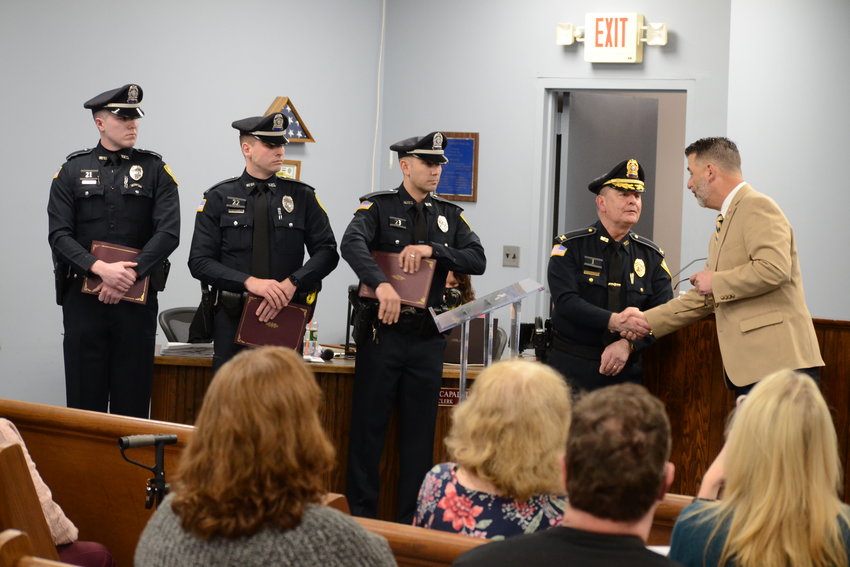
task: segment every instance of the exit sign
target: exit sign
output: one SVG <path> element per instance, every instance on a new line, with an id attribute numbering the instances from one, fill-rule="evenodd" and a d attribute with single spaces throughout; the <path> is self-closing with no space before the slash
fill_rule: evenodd
<path id="1" fill-rule="evenodd" d="M 590 13 L 585 16 L 584 43 L 584 61 L 595 63 L 638 63 L 643 61 L 643 44 L 640 40 L 641 30 L 643 23 L 643 15 L 638 13 Z"/>

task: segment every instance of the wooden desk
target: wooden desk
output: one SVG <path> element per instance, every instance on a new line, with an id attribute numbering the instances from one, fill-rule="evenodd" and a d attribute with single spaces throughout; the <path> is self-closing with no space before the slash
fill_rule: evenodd
<path id="1" fill-rule="evenodd" d="M 193 424 L 200 409 L 204 395 L 212 378 L 212 359 L 168 356 L 156 356 L 155 360 L 151 409 L 151 419 L 176 423 Z M 322 422 L 334 445 L 337 455 L 337 467 L 329 474 L 328 483 L 329 491 L 345 493 L 351 408 L 354 382 L 354 360 L 335 359 L 330 363 L 310 364 L 325 399 L 320 411 Z M 384 450 L 380 467 L 381 481 L 381 495 L 379 503 L 379 519 L 395 520 L 395 505 L 399 471 L 397 450 Z M 450 407 L 439 407 L 435 435 L 434 462 L 443 462 L 449 459 L 443 441 L 450 427 Z M 447 365 L 444 369 L 442 387 L 459 389 L 459 366 Z M 397 417 L 395 411 L 391 417 L 385 447 L 397 448 L 398 438 Z M 473 379 L 480 371 L 481 367 L 471 367 L 468 371 L 468 378 Z"/>
<path id="2" fill-rule="evenodd" d="M 673 430 L 673 451 L 671 459 L 676 466 L 676 478 L 670 491 L 680 494 L 696 494 L 703 474 L 722 446 L 727 415 L 734 406 L 734 396 L 724 385 L 723 370 L 713 316 L 661 339 L 644 354 L 644 385 L 665 403 Z M 152 419 L 182 423 L 193 423 L 211 377 L 211 360 L 158 356 L 155 363 L 152 409 Z M 850 322 L 815 319 L 814 324 L 826 366 L 821 374 L 821 389 L 833 414 L 844 471 L 849 471 L 850 413 Z M 338 468 L 334 472 L 329 484 L 331 491 L 344 493 L 354 365 L 352 360 L 337 360 L 331 363 L 311 365 L 326 399 L 322 412 L 323 422 L 337 449 Z M 393 502 L 398 473 L 398 458 L 395 451 L 385 451 L 381 467 L 382 489 L 381 518 L 392 519 Z M 438 412 L 435 440 L 434 460 L 439 463 L 448 459 L 442 440 L 448 433 L 450 408 L 441 407 Z M 446 367 L 442 386 L 458 388 L 458 373 L 457 367 Z M 388 434 L 388 447 L 395 447 L 398 440 L 394 416 Z M 845 499 L 850 500 L 850 474 L 845 474 Z M 480 369 L 471 369 L 470 377 L 474 377 Z"/>

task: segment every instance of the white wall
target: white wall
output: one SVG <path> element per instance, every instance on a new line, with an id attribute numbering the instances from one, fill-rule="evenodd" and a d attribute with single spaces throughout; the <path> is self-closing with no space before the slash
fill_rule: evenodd
<path id="1" fill-rule="evenodd" d="M 377 0 L 314 0 L 220 2 L 150 0 L 129 5 L 87 0 L 71 2 L 14 0 L 0 3 L 0 166 L 4 194 L 0 227 L 3 273 L 0 296 L 0 396 L 64 405 L 61 310 L 54 302 L 46 210 L 50 180 L 69 152 L 94 145 L 99 138 L 83 102 L 99 92 L 134 81 L 145 90 L 138 146 L 162 153 L 180 182 L 182 231 L 180 246 L 171 257 L 172 270 L 166 291 L 160 295 L 160 308 L 198 304 L 199 287 L 186 268 L 195 210 L 204 191 L 220 180 L 240 174 L 244 166 L 232 120 L 263 113 L 276 96 L 289 96 L 318 143 L 288 145 L 287 158 L 302 160 L 302 180 L 316 187 L 339 239 L 361 194 L 369 190 L 372 133 L 374 126 L 381 2 Z M 345 286 L 356 278 L 344 262 L 328 280 L 316 312 L 323 339 L 342 338 L 345 319 Z"/>
<path id="2" fill-rule="evenodd" d="M 302 179 L 318 188 L 339 240 L 361 193 L 399 184 L 398 166 L 387 167 L 387 147 L 396 140 L 437 129 L 480 132 L 479 201 L 464 206 L 488 253 L 488 272 L 474 281 L 481 293 L 528 276 L 544 282 L 548 245 L 540 237 L 549 132 L 543 129 L 548 88 L 674 89 L 687 91 L 687 141 L 710 135 L 729 135 L 741 145 L 746 179 L 778 200 L 795 226 L 810 308 L 815 317 L 850 320 L 850 300 L 842 288 L 848 261 L 839 251 L 839 228 L 850 203 L 844 187 L 850 92 L 844 59 L 850 43 L 840 26 L 850 20 L 847 0 L 814 0 L 804 5 L 788 0 L 639 0 L 573 0 L 461 0 L 388 0 L 385 62 L 375 183 L 371 181 L 382 0 L 247 0 L 239 3 L 153 0 L 124 9 L 92 0 L 74 2 L 7 0 L 0 4 L 0 162 L 4 192 L 1 229 L 3 277 L 0 283 L 0 397 L 64 404 L 60 309 L 54 304 L 45 210 L 50 179 L 68 152 L 94 144 L 98 136 L 81 102 L 102 91 L 131 81 L 143 85 L 145 112 L 139 145 L 163 153 L 181 183 L 182 242 L 172 258 L 174 269 L 160 307 L 197 304 L 197 286 L 185 267 L 195 207 L 203 191 L 219 180 L 241 173 L 242 163 L 230 121 L 263 112 L 275 96 L 290 96 L 318 143 L 288 146 L 288 158 L 303 161 Z M 554 27 L 559 21 L 582 25 L 585 12 L 640 11 L 651 21 L 666 21 L 671 33 L 668 47 L 646 49 L 644 63 L 636 65 L 593 65 L 583 62 L 582 47 L 554 46 Z M 345 262 L 327 280 L 317 313 L 323 341 L 342 341 L 346 286 L 356 280 Z M 699 208 L 684 187 L 683 157 L 682 260 L 703 256 L 714 213 Z M 500 253 L 505 243 L 521 246 L 521 268 L 501 268 Z"/>

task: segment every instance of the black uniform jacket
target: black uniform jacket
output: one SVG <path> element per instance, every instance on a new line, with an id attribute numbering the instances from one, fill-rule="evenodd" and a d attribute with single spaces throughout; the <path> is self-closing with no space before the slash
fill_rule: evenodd
<path id="1" fill-rule="evenodd" d="M 280 281 L 291 276 L 301 292 L 316 289 L 322 279 L 335 268 L 339 260 L 335 240 L 327 213 L 320 204 L 312 187 L 299 181 L 274 177 L 265 180 L 257 180 L 244 171 L 241 176 L 223 181 L 208 190 L 197 210 L 188 266 L 194 277 L 219 289 L 237 292 L 245 291 L 244 282 L 250 275 L 254 218 L 254 196 L 257 181 L 267 182 L 269 188 L 270 242 L 270 260 L 271 278 Z M 305 247 L 311 258 L 304 264 Z"/>
<path id="2" fill-rule="evenodd" d="M 594 225 L 556 237 L 548 267 L 548 284 L 554 306 L 552 319 L 554 330 L 565 340 L 580 345 L 601 347 L 611 313 L 608 307 L 608 245 L 613 241 L 600 221 Z M 665 303 L 672 298 L 671 277 L 664 261 L 663 253 L 654 242 L 630 232 L 623 240 L 624 264 L 625 307 L 633 306 L 643 310 Z M 653 344 L 654 338 L 650 336 L 634 343 L 637 350 Z"/>
<path id="3" fill-rule="evenodd" d="M 92 240 L 98 240 L 141 249 L 135 269 L 139 277 L 144 277 L 163 262 L 179 243 L 180 217 L 177 183 L 159 154 L 150 151 L 132 148 L 119 150 L 120 164 L 116 166 L 109 165 L 108 157 L 111 153 L 98 144 L 96 148 L 72 153 L 53 179 L 48 206 L 49 226 L 49 242 L 55 256 L 79 274 L 85 275 L 96 260 L 90 253 Z"/>
<path id="4" fill-rule="evenodd" d="M 361 282 L 373 288 L 388 280 L 371 255 L 371 251 L 399 252 L 407 245 L 415 244 L 413 229 L 415 213 L 415 202 L 401 184 L 397 189 L 372 193 L 361 197 L 361 202 L 345 232 L 340 248 L 343 258 L 349 263 Z M 424 200 L 428 231 L 427 245 L 433 248 L 432 257 L 438 260 L 427 303 L 428 307 L 440 305 L 448 270 L 474 275 L 482 275 L 486 266 L 486 257 L 479 239 L 462 216 L 462 209 L 453 203 L 430 194 Z"/>

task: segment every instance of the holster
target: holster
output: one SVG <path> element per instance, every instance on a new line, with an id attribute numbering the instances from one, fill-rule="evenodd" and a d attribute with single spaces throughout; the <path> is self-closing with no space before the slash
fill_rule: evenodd
<path id="1" fill-rule="evenodd" d="M 69 266 L 61 261 L 54 255 L 53 257 L 54 277 L 56 300 L 57 305 L 62 305 L 64 301 L 64 297 L 69 285 L 69 279 L 71 275 L 71 271 Z"/>
<path id="2" fill-rule="evenodd" d="M 149 285 L 152 291 L 160 292 L 164 290 L 169 273 L 171 264 L 169 260 L 165 258 L 160 265 L 155 267 L 150 273 L 150 278 Z"/>
<path id="3" fill-rule="evenodd" d="M 213 338 L 214 298 L 212 292 L 207 284 L 201 282 L 201 301 L 197 310 L 190 324 L 188 342 L 191 343 L 202 343 L 211 342 Z"/>

